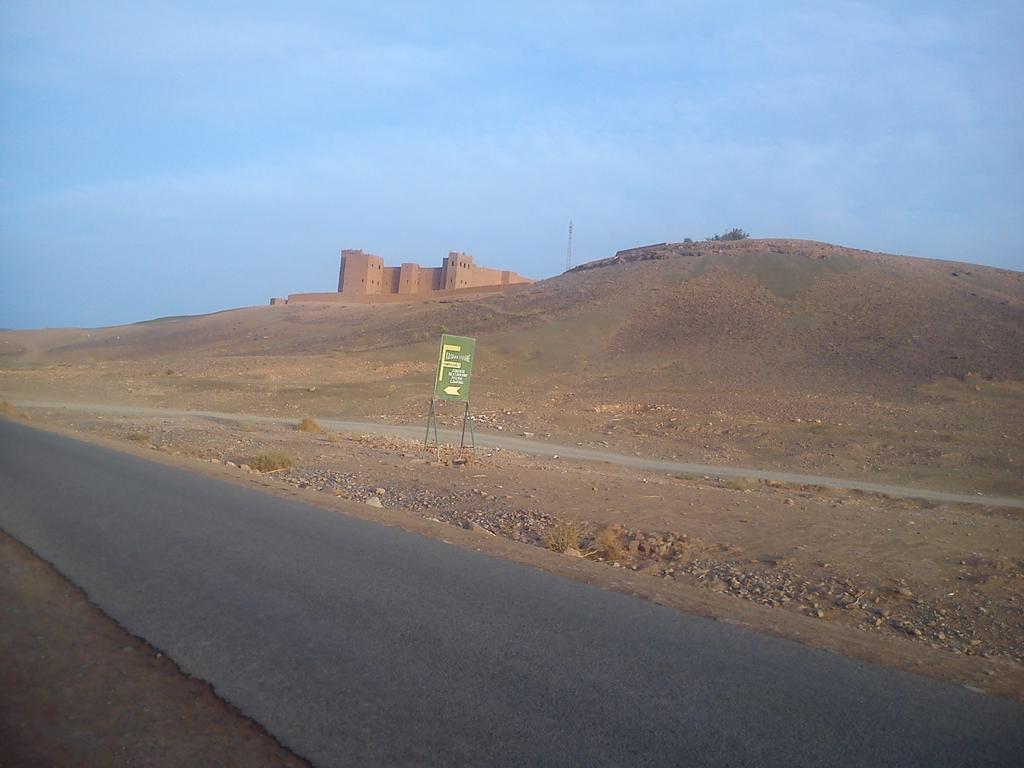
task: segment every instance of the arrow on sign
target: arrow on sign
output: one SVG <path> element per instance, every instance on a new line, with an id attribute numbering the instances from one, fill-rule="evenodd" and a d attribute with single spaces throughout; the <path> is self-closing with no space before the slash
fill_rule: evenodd
<path id="1" fill-rule="evenodd" d="M 459 386 L 446 386 L 444 389 L 445 393 L 449 395 L 455 396 L 459 395 Z"/>

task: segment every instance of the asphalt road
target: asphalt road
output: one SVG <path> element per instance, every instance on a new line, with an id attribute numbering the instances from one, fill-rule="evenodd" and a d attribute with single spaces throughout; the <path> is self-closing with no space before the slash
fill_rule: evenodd
<path id="1" fill-rule="evenodd" d="M 919 766 L 1024 765 L 1024 708 L 1010 701 L 850 660 L 574 582 L 407 533 L 0 420 L 0 526 L 58 568 L 126 629 L 146 639 L 274 734 L 284 745 L 322 766 Z"/>
<path id="2" fill-rule="evenodd" d="M 556 456 L 566 459 L 604 462 L 636 469 L 676 474 L 750 478 L 790 483 L 856 490 L 899 498 L 911 498 L 947 503 L 961 503 L 1018 508 L 1024 508 L 1024 499 L 978 493 L 962 494 L 842 478 L 722 465 L 712 465 L 664 460 L 513 436 L 492 430 L 476 429 L 476 443 L 478 447 L 508 449 L 529 455 Z M 19 401 L 13 403 L 18 407 L 52 409 L 136 416 L 213 418 L 275 424 L 296 424 L 296 418 L 113 404 L 87 404 L 58 401 Z M 336 419 L 317 416 L 317 421 L 322 427 L 340 431 L 394 436 L 422 440 L 425 433 L 424 426 L 401 425 Z M 451 443 L 460 441 L 460 432 L 449 429 L 438 429 L 439 440 Z"/>

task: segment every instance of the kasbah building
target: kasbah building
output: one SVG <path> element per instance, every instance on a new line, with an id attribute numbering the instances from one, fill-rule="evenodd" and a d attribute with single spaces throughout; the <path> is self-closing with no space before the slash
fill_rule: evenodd
<path id="1" fill-rule="evenodd" d="M 271 298 L 271 305 L 311 302 L 348 302 L 369 303 L 423 299 L 459 292 L 486 292 L 503 291 L 513 286 L 530 284 L 532 280 L 508 270 L 494 269 L 476 265 L 471 254 L 450 252 L 439 267 L 423 267 L 415 263 L 402 263 L 400 267 L 386 267 L 382 257 L 359 250 L 347 249 L 341 251 L 338 288 L 336 292 L 290 294 L 287 299 Z"/>

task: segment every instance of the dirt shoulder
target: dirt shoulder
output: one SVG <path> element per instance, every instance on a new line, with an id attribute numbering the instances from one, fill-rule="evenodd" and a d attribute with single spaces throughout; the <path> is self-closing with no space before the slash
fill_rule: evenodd
<path id="1" fill-rule="evenodd" d="M 194 418 L 132 418 L 44 412 L 33 414 L 33 424 L 283 496 L 412 531 L 607 588 L 616 589 L 684 611 L 727 621 L 870 661 L 1024 700 L 1024 516 L 1017 510 L 904 501 L 827 489 L 704 477 L 672 478 L 604 464 L 534 458 L 505 451 L 480 452 L 470 464 L 450 454 L 423 453 L 414 441 L 328 432 L 301 432 L 294 427 Z M 272 452 L 286 454 L 296 465 L 265 474 L 251 469 L 257 457 Z M 565 553 L 551 551 L 553 533 L 567 530 L 571 540 Z"/>
<path id="2" fill-rule="evenodd" d="M 50 766 L 165 766 L 169 768 L 190 765 L 307 767 L 307 763 L 284 749 L 259 726 L 217 697 L 208 684 L 182 674 L 171 660 L 140 639 L 129 634 L 90 603 L 85 595 L 27 548 L 0 531 L 0 691 L 0 764 L 26 768 Z"/>

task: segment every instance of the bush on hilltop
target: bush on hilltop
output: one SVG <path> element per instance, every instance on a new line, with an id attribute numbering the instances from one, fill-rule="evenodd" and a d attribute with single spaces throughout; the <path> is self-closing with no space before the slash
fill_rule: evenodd
<path id="1" fill-rule="evenodd" d="M 706 239 L 709 241 L 728 241 L 743 240 L 750 237 L 750 234 L 739 228 L 734 228 L 720 235 L 716 234 Z"/>

